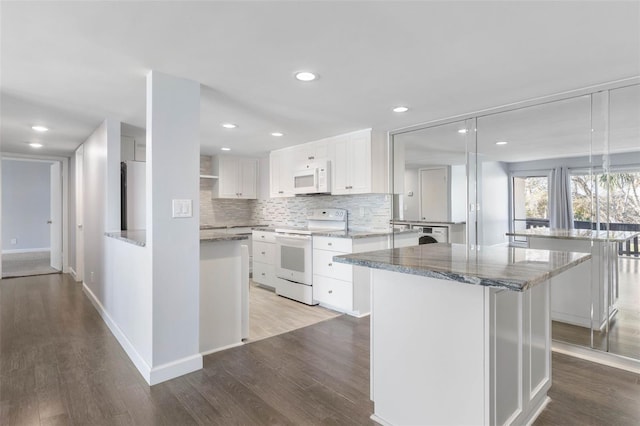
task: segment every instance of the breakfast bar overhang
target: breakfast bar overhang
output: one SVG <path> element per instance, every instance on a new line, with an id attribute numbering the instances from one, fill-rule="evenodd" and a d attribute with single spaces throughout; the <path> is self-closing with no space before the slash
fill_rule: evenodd
<path id="1" fill-rule="evenodd" d="M 550 287 L 557 276 L 579 264 L 590 261 L 591 254 L 506 247 L 473 247 L 440 243 L 385 250 L 334 257 L 334 261 L 371 268 L 371 398 L 374 403 L 373 419 L 383 425 L 462 425 L 525 424 L 533 420 L 545 405 L 551 381 Z"/>

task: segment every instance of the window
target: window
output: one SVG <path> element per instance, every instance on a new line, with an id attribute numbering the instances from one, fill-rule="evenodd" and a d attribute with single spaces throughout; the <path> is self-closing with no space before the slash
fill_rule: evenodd
<path id="1" fill-rule="evenodd" d="M 549 178 L 547 175 L 539 176 L 514 176 L 512 184 L 513 194 L 512 202 L 513 210 L 512 215 L 513 221 L 512 226 L 514 231 L 518 231 L 531 228 L 542 227 L 549 227 L 549 221 L 548 196 Z M 521 237 L 515 237 L 513 241 L 526 241 L 526 239 Z"/>
<path id="2" fill-rule="evenodd" d="M 632 171 L 628 172 L 611 172 L 608 178 L 603 174 L 595 174 L 591 175 L 584 173 L 572 174 L 571 181 L 572 203 L 576 228 L 588 229 L 599 224 L 602 230 L 606 227 L 601 224 L 611 223 L 612 227 L 621 224 L 640 224 L 640 171 Z"/>
<path id="3" fill-rule="evenodd" d="M 574 215 L 574 227 L 578 229 L 610 229 L 616 231 L 640 231 L 640 170 L 613 171 L 607 176 L 601 173 L 591 174 L 587 172 L 574 172 L 571 177 L 572 204 Z M 637 237 L 620 245 L 619 250 L 620 255 L 640 256 L 640 248 Z"/>

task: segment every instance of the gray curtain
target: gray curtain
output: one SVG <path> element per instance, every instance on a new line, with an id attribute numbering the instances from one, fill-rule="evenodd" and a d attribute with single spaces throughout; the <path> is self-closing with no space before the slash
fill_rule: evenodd
<path id="1" fill-rule="evenodd" d="M 550 195 L 549 204 L 550 229 L 573 229 L 573 213 L 571 199 L 571 192 L 570 175 L 566 167 L 559 167 L 552 170 L 549 195 Z"/>

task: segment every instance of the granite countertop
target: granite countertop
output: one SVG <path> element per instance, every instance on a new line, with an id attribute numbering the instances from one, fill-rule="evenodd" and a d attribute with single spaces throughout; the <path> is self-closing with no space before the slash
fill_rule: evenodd
<path id="1" fill-rule="evenodd" d="M 135 245 L 143 247 L 147 246 L 146 245 L 146 230 L 130 230 L 126 231 L 105 232 L 104 235 L 108 237 L 116 239 Z"/>
<path id="2" fill-rule="evenodd" d="M 215 242 L 224 241 L 247 240 L 250 238 L 250 234 L 231 234 L 220 232 L 216 229 L 212 229 L 208 230 L 200 230 L 200 242 Z"/>
<path id="3" fill-rule="evenodd" d="M 226 224 L 206 225 L 200 225 L 200 230 L 228 229 L 239 228 L 257 228 L 266 227 L 267 225 L 256 224 L 238 223 L 234 223 L 230 224 Z"/>
<path id="4" fill-rule="evenodd" d="M 418 234 L 421 232 L 416 229 L 408 229 L 404 230 L 372 231 L 358 230 L 354 230 L 331 232 L 313 232 L 312 235 L 315 236 L 320 236 L 342 238 L 346 238 L 355 239 L 372 237 L 381 236 L 388 236 L 392 234 L 392 233 L 396 235 L 403 234 Z"/>
<path id="5" fill-rule="evenodd" d="M 409 234 L 413 233 L 418 234 L 420 231 L 416 229 L 405 229 L 401 230 L 395 229 L 397 230 L 380 230 L 376 231 L 368 230 L 358 230 L 336 231 L 313 231 L 308 235 L 325 237 L 346 238 L 355 239 L 379 236 L 388 236 L 392 234 L 398 235 L 399 234 Z M 269 226 L 257 229 L 257 230 L 271 232 L 275 232 L 275 229 L 283 229 L 290 228 L 295 229 L 295 227 L 278 226 L 274 227 Z"/>
<path id="6" fill-rule="evenodd" d="M 511 236 L 532 237 L 562 239 L 591 240 L 600 241 L 623 242 L 640 235 L 639 231 L 601 231 L 585 229 L 561 229 L 539 228 L 532 228 L 520 231 L 506 233 L 506 235 Z"/>
<path id="7" fill-rule="evenodd" d="M 367 267 L 460 282 L 468 284 L 503 288 L 516 291 L 523 291 L 591 258 L 591 254 L 507 247 L 481 247 L 477 250 L 468 250 L 466 245 L 438 243 L 338 256 L 332 258 L 335 262 Z"/>
<path id="8" fill-rule="evenodd" d="M 392 219 L 392 224 L 413 224 L 424 225 L 428 224 L 439 225 L 459 225 L 466 224 L 466 221 L 442 221 L 418 220 L 396 219 Z"/>

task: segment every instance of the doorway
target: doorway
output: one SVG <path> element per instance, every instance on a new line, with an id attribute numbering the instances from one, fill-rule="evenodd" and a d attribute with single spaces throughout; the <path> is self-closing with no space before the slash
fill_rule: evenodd
<path id="1" fill-rule="evenodd" d="M 56 273 L 60 273 L 63 267 L 62 254 L 63 227 L 62 220 L 62 165 L 60 161 L 19 158 L 2 158 L 2 278 L 8 278 Z"/>

